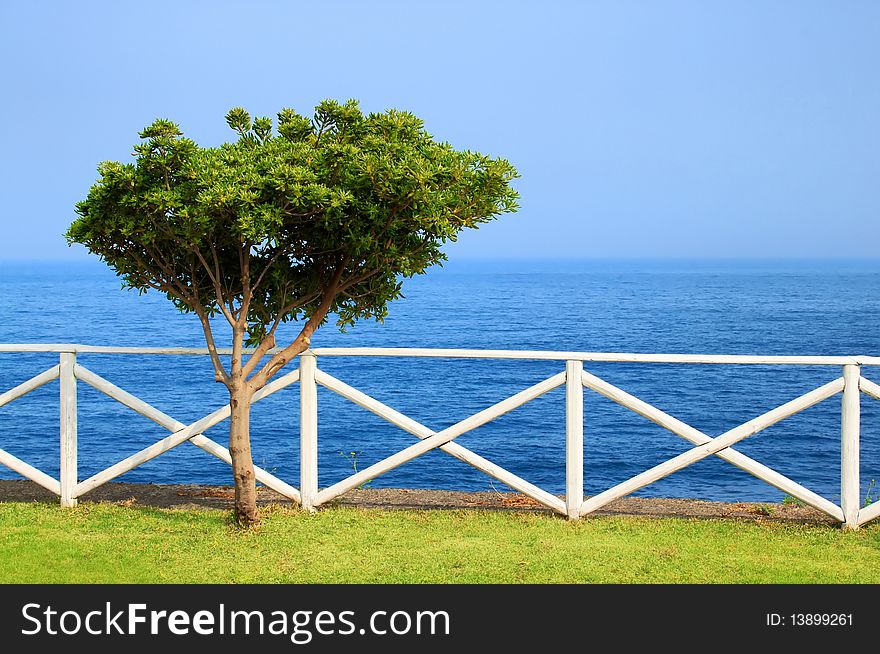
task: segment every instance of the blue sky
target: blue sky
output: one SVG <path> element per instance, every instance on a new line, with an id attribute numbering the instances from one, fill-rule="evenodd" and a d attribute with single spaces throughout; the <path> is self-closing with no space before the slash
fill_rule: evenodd
<path id="1" fill-rule="evenodd" d="M 468 234 L 448 251 L 456 258 L 743 257 L 876 257 L 880 170 L 880 3 L 787 1 L 527 2 L 176 2 L 5 2 L 0 9 L 0 55 L 2 59 L 0 260 L 86 258 L 84 249 L 68 249 L 61 235 L 73 217 L 73 204 L 85 196 L 99 160 L 128 158 L 138 131 L 156 117 L 172 118 L 196 141 L 212 146 L 232 137 L 222 117 L 231 106 L 244 106 L 256 115 L 273 115 L 286 105 L 306 114 L 323 98 L 358 98 L 367 111 L 396 107 L 417 113 L 437 138 L 511 160 L 521 172 L 522 211 Z"/>

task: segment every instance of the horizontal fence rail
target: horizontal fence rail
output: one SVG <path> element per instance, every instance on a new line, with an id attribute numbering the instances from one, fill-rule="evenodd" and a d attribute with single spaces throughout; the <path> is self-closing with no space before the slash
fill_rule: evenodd
<path id="1" fill-rule="evenodd" d="M 255 403 L 297 382 L 300 386 L 300 488 L 296 488 L 262 468 L 254 467 L 257 481 L 311 511 L 361 485 L 437 448 L 572 520 L 586 516 L 614 501 L 712 455 L 724 460 L 853 529 L 880 517 L 880 502 L 860 507 L 860 394 L 880 400 L 880 386 L 860 375 L 861 366 L 880 366 L 880 356 L 775 356 L 621 353 L 395 348 L 315 348 L 300 355 L 300 367 L 274 380 L 253 396 Z M 79 364 L 77 354 L 132 355 L 209 355 L 207 348 L 152 348 L 92 346 L 73 344 L 0 344 L 0 353 L 57 353 L 60 362 L 0 395 L 0 408 L 53 381 L 59 380 L 60 472 L 58 480 L 0 448 L 0 463 L 59 496 L 62 506 L 76 506 L 77 498 L 186 442 L 232 465 L 228 449 L 203 435 L 206 430 L 230 417 L 229 405 L 220 406 L 195 422 L 186 425 Z M 585 363 L 593 362 L 755 365 L 840 366 L 842 375 L 714 438 L 583 369 Z M 563 370 L 443 430 L 433 430 L 318 368 L 317 359 L 321 357 L 411 357 L 543 360 L 565 362 Z M 561 386 L 565 386 L 565 497 L 554 495 L 455 442 L 457 438 Z M 692 448 L 589 498 L 584 496 L 584 389 L 603 396 L 691 443 Z M 734 449 L 738 442 L 840 393 L 842 397 L 840 439 L 841 501 L 839 506 L 789 478 Z M 318 389 L 320 385 L 416 437 L 416 442 L 328 487 L 318 488 Z M 79 380 L 168 430 L 171 434 L 82 481 L 77 475 L 77 384 Z"/>

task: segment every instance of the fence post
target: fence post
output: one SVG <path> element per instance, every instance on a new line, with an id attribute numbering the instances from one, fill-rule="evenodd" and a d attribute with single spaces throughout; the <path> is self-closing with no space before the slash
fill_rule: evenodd
<path id="1" fill-rule="evenodd" d="M 317 387 L 315 379 L 316 367 L 316 356 L 309 351 L 300 355 L 300 482 L 301 504 L 302 508 L 310 511 L 314 511 L 314 502 L 318 489 L 318 462 L 317 441 L 318 425 L 317 402 Z"/>
<path id="2" fill-rule="evenodd" d="M 566 364 L 566 510 L 568 518 L 574 520 L 580 518 L 580 509 L 584 501 L 584 462 L 583 457 L 584 437 L 583 384 L 582 380 L 583 362 L 568 360 Z"/>
<path id="3" fill-rule="evenodd" d="M 860 426 L 860 392 L 859 388 L 860 368 L 858 364 L 845 364 L 843 370 L 844 386 L 842 404 L 841 431 L 841 507 L 845 520 L 844 529 L 857 529 L 860 506 L 860 471 L 859 448 Z"/>
<path id="4" fill-rule="evenodd" d="M 76 354 L 72 352 L 61 352 L 59 368 L 60 376 L 60 502 L 62 507 L 75 507 L 77 503 L 76 498 L 72 496 L 78 480 L 77 465 L 77 408 L 76 379 L 74 375 L 74 368 L 76 364 Z"/>

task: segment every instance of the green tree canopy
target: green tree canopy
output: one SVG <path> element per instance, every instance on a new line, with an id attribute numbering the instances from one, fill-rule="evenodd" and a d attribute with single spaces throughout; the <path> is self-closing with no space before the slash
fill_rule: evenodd
<path id="1" fill-rule="evenodd" d="M 99 166 L 100 178 L 76 209 L 78 216 L 65 235 L 70 243 L 80 243 L 102 258 L 131 289 L 162 291 L 182 312 L 195 313 L 202 323 L 217 379 L 227 384 L 232 399 L 245 402 L 293 357 L 305 350 L 315 329 L 334 313 L 342 327 L 363 318 L 383 319 L 389 302 L 400 296 L 401 278 L 420 274 L 446 258 L 440 248 L 461 232 L 516 209 L 517 194 L 509 184 L 518 175 L 509 162 L 470 151 L 457 151 L 447 143 L 434 140 L 414 114 L 394 110 L 364 115 L 356 102 L 323 101 L 309 119 L 287 108 L 278 113 L 276 125 L 267 117 L 253 119 L 241 108 L 232 109 L 225 118 L 239 138 L 218 147 L 200 147 L 169 120 L 158 120 L 141 132 L 133 163 L 105 162 Z M 227 369 L 217 354 L 210 318 L 222 314 L 231 325 L 233 354 Z M 278 325 L 297 319 L 304 325 L 294 341 L 273 350 Z M 247 361 L 242 360 L 245 343 L 257 348 Z"/>

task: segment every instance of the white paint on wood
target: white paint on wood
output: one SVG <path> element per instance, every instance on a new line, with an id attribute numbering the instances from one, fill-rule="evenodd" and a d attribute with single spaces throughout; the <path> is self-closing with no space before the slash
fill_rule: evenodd
<path id="1" fill-rule="evenodd" d="M 230 414 L 229 404 L 221 407 L 193 424 L 187 426 L 80 365 L 75 368 L 77 377 L 101 392 L 173 432 L 171 435 L 94 475 L 76 486 L 74 497 L 82 495 L 164 453 L 228 418 Z M 252 402 L 257 402 L 299 380 L 299 371 L 295 370 L 275 380 L 253 395 Z M 298 501 L 298 495 L 290 492 L 292 487 L 264 470 L 255 470 L 257 480 L 278 492 Z M 216 450 L 208 446 L 202 448 L 217 456 Z M 219 457 L 231 464 L 231 458 Z M 204 445 L 204 441 L 198 441 Z"/>
<path id="2" fill-rule="evenodd" d="M 858 429 L 857 396 L 853 399 L 852 387 L 880 400 L 880 385 L 858 376 L 858 365 L 880 365 L 880 357 L 709 355 L 442 349 L 389 348 L 320 348 L 306 352 L 304 356 L 396 356 L 452 358 L 479 358 L 656 363 L 842 365 L 856 381 L 849 384 L 850 393 L 845 393 L 841 433 L 842 503 L 846 505 L 847 512 L 791 480 L 727 446 L 713 453 L 761 479 L 852 526 L 876 518 L 880 509 L 880 504 L 857 511 L 858 504 Z M 63 504 L 71 505 L 77 496 L 189 439 L 203 449 L 226 461 L 228 450 L 199 434 L 228 416 L 228 407 L 223 407 L 190 426 L 185 426 L 142 401 L 107 382 L 100 390 L 174 431 L 170 436 L 80 484 L 76 484 L 76 376 L 62 372 L 63 365 L 77 372 L 85 369 L 75 365 L 75 353 L 103 354 L 208 355 L 207 348 L 152 348 L 92 346 L 72 344 L 0 344 L 0 352 L 56 352 L 61 354 L 62 363 L 0 395 L 0 407 L 58 377 L 62 377 L 61 403 L 62 479 L 57 481 L 0 449 L 0 462 L 61 495 Z M 454 430 L 467 421 L 437 433 L 349 387 L 342 385 L 358 403 L 422 439 L 415 449 L 429 441 L 438 447 L 562 513 L 571 514 L 569 505 L 453 442 Z M 583 373 L 584 384 L 676 433 L 698 446 L 716 447 L 718 441 L 612 386 Z M 298 493 L 295 488 L 258 468 L 258 480 L 295 500 Z M 354 486 L 366 480 L 368 469 L 313 497 L 315 505 L 328 500 L 331 490 Z M 254 402 L 297 380 L 288 375 L 269 385 L 254 397 Z M 375 466 L 386 466 L 392 458 L 396 462 L 389 469 L 408 460 L 409 448 Z M 316 446 L 310 484 L 317 493 Z M 94 375 L 89 383 L 107 381 Z M 843 379 L 822 388 L 838 384 L 843 388 Z M 582 509 L 591 506 L 588 500 L 581 505 Z M 232 350 L 224 349 L 221 354 L 228 355 Z M 328 375 L 329 387 L 335 382 Z M 313 431 L 317 439 L 316 419 Z"/>
<path id="3" fill-rule="evenodd" d="M 84 367 L 77 365 L 75 369 L 76 376 L 97 390 L 146 417 L 174 432 L 179 431 L 187 426 L 137 397 L 131 394 Z M 260 401 L 299 380 L 299 370 L 295 370 L 269 383 L 262 389 L 256 392 L 252 399 L 252 404 Z"/>
<path id="4" fill-rule="evenodd" d="M 581 511 L 582 515 L 590 513 L 610 502 L 624 496 L 696 462 L 731 446 L 736 443 L 761 431 L 840 392 L 842 380 L 835 380 L 759 416 L 705 443 L 664 462 L 585 501 Z"/>
<path id="5" fill-rule="evenodd" d="M 354 488 L 431 450 L 447 443 L 467 432 L 472 430 L 497 418 L 565 383 L 565 373 L 561 372 L 552 377 L 528 388 L 423 440 L 360 471 L 318 493 L 316 505 L 322 504 Z"/>
<path id="6" fill-rule="evenodd" d="M 856 529 L 859 523 L 860 495 L 860 472 L 859 449 L 860 415 L 859 365 L 844 365 L 843 370 L 844 385 L 842 401 L 841 428 L 841 507 L 845 520 L 845 528 Z"/>
<path id="7" fill-rule="evenodd" d="M 124 459 L 78 484 L 76 488 L 76 495 L 80 496 L 172 449 L 196 435 L 229 417 L 230 413 L 229 405 L 227 405 L 216 410 L 190 426 L 180 430 Z"/>
<path id="8" fill-rule="evenodd" d="M 76 491 L 78 496 L 86 493 L 111 480 L 168 451 L 229 417 L 230 409 L 228 403 L 187 427 L 182 427 L 167 437 L 124 459 L 78 484 Z M 83 381 L 123 404 L 154 421 L 174 420 L 151 406 L 80 365 L 77 369 L 77 376 Z"/>
<path id="9" fill-rule="evenodd" d="M 260 483 L 280 494 L 296 502 L 300 502 L 301 498 L 299 491 L 279 478 L 273 475 L 264 469 L 255 465 L 254 467 L 256 480 Z M 204 451 L 218 458 L 231 466 L 232 462 L 229 450 L 203 435 L 199 434 L 191 438 L 190 442 Z"/>
<path id="10" fill-rule="evenodd" d="M 59 374 L 59 365 L 53 367 L 1 394 L 0 395 L 0 407 L 5 405 L 58 378 Z"/>
<path id="11" fill-rule="evenodd" d="M 563 515 L 566 515 L 566 505 L 562 500 L 499 466 L 455 442 L 443 444 L 439 449 L 468 464 Z M 420 439 L 431 437 L 436 433 L 429 428 L 319 369 L 316 373 L 317 382 L 334 392 Z"/>
<path id="12" fill-rule="evenodd" d="M 306 352 L 318 356 L 376 356 L 501 359 L 602 361 L 607 362 L 658 363 L 740 364 L 763 365 L 844 365 L 849 364 L 880 365 L 880 357 L 864 356 L 730 355 L 630 353 L 510 350 L 445 349 L 407 348 L 316 348 Z M 94 346 L 78 344 L 0 344 L 0 352 L 63 352 L 88 354 L 205 355 L 209 354 L 208 348 Z M 232 348 L 218 348 L 218 353 L 224 356 L 232 355 Z M 251 353 L 254 349 L 248 348 L 243 352 Z M 276 347 L 270 353 L 278 351 Z"/>
<path id="13" fill-rule="evenodd" d="M 31 480 L 55 494 L 60 496 L 61 492 L 60 482 L 41 471 L 4 450 L 0 449 L 0 464 L 4 465 L 17 473 Z"/>
<path id="14" fill-rule="evenodd" d="M 15 352 L 42 353 L 50 353 L 75 352 L 77 346 L 69 344 L 0 344 L 0 352 L 10 353 Z"/>
<path id="15" fill-rule="evenodd" d="M 580 515 L 580 508 L 584 500 L 584 404 L 582 375 L 583 371 L 583 361 L 566 361 L 566 511 L 569 519 L 578 519 Z"/>
<path id="16" fill-rule="evenodd" d="M 65 507 L 73 507 L 77 505 L 75 491 L 78 477 L 77 466 L 77 408 L 76 381 L 74 370 L 76 363 L 76 355 L 72 353 L 61 353 L 59 369 L 60 390 L 60 504 Z"/>
<path id="17" fill-rule="evenodd" d="M 880 400 L 880 386 L 874 382 L 863 377 L 860 377 L 859 382 L 860 390 L 874 399 Z"/>
<path id="18" fill-rule="evenodd" d="M 76 344 L 0 344 L 0 353 L 20 352 L 37 353 L 63 353 L 127 355 L 131 354 L 142 355 L 185 355 L 206 356 L 210 354 L 208 348 L 166 347 L 133 347 L 111 346 L 99 346 Z M 217 352 L 222 355 L 227 356 L 232 354 L 232 348 L 218 348 Z M 252 353 L 254 348 L 244 348 L 243 353 Z M 272 353 L 278 352 L 278 348 L 268 351 Z"/>
<path id="19" fill-rule="evenodd" d="M 861 526 L 877 518 L 880 514 L 880 501 L 877 501 L 859 510 L 858 523 Z"/>
<path id="20" fill-rule="evenodd" d="M 379 356 L 402 357 L 469 358 L 500 359 L 552 360 L 571 360 L 603 362 L 659 363 L 723 364 L 780 365 L 842 365 L 855 362 L 854 358 L 843 356 L 731 355 L 629 353 L 508 350 L 438 349 L 408 348 L 316 348 L 311 351 L 320 356 Z"/>
<path id="21" fill-rule="evenodd" d="M 318 492 L 318 416 L 316 374 L 317 365 L 315 355 L 306 353 L 300 356 L 300 482 L 301 504 L 304 509 L 312 511 L 317 504 L 316 499 Z"/>
<path id="22" fill-rule="evenodd" d="M 619 388 L 587 372 L 582 372 L 582 378 L 585 386 L 611 400 L 696 445 L 701 445 L 712 442 L 712 438 L 706 434 Z M 731 448 L 718 451 L 715 455 L 786 493 L 827 514 L 836 520 L 843 521 L 843 514 L 840 507 L 778 472 Z M 843 379 L 839 378 L 831 383 L 838 392 L 843 389 Z"/>
<path id="23" fill-rule="evenodd" d="M 153 421 L 172 432 L 178 432 L 187 426 L 144 401 L 115 385 L 111 382 L 78 364 L 75 369 L 76 377 L 105 395 L 115 400 L 139 414 Z"/>

